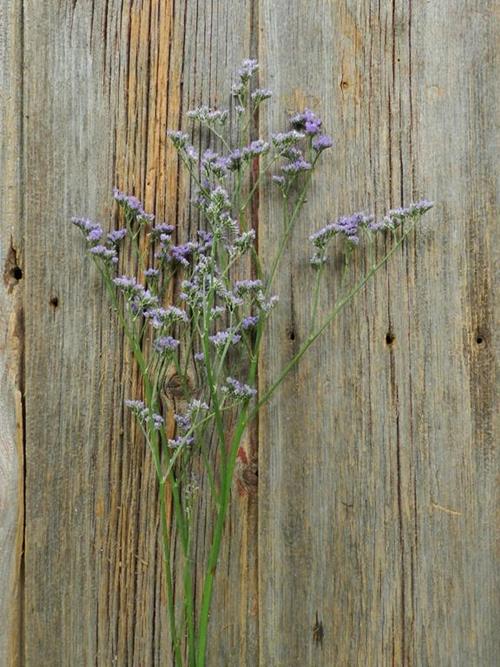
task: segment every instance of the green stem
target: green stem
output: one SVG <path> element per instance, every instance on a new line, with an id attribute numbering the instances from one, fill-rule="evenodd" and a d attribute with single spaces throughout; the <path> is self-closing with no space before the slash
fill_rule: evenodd
<path id="1" fill-rule="evenodd" d="M 413 229 L 413 224 L 408 230 L 404 232 L 400 238 L 382 259 L 377 264 L 373 265 L 371 269 L 355 287 L 344 297 L 338 301 L 321 326 L 313 333 L 309 335 L 297 354 L 288 362 L 280 374 L 278 378 L 265 392 L 262 398 L 259 400 L 249 418 L 249 421 L 256 415 L 258 411 L 270 398 L 275 391 L 281 384 L 288 374 L 297 364 L 308 349 L 331 323 L 339 313 L 366 284 L 370 279 L 388 260 L 394 253 Z"/>
<path id="2" fill-rule="evenodd" d="M 168 528 L 165 495 L 165 483 L 160 480 L 159 485 L 161 527 L 163 556 L 165 564 L 165 572 L 167 603 L 167 613 L 170 629 L 172 643 L 174 650 L 174 658 L 176 666 L 182 667 L 183 663 L 182 658 L 179 641 L 177 634 L 175 619 L 175 606 L 173 590 L 173 584 L 170 555 L 170 532 Z"/>

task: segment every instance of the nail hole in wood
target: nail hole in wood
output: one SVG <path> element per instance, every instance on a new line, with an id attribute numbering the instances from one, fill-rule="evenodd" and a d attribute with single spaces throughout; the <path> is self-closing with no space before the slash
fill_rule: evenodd
<path id="1" fill-rule="evenodd" d="M 59 304 L 59 301 L 57 296 L 52 296 L 54 297 L 51 297 L 49 302 L 52 307 L 57 308 Z"/>
<path id="2" fill-rule="evenodd" d="M 477 345 L 482 345 L 484 342 L 484 337 L 481 335 L 477 335 L 476 337 L 476 341 Z"/>
<path id="3" fill-rule="evenodd" d="M 349 87 L 349 83 L 345 80 L 342 80 L 340 83 L 340 87 L 344 90 L 348 88 Z"/>
<path id="4" fill-rule="evenodd" d="M 387 345 L 389 346 L 393 344 L 395 340 L 395 336 L 391 331 L 387 332 L 385 340 Z"/>
<path id="5" fill-rule="evenodd" d="M 294 341 L 296 336 L 295 335 L 295 331 L 292 329 L 291 328 L 288 332 L 288 336 L 289 340 Z"/>
<path id="6" fill-rule="evenodd" d="M 11 270 L 11 274 L 14 279 L 18 281 L 22 279 L 23 275 L 22 269 L 18 266 L 16 264 Z"/>

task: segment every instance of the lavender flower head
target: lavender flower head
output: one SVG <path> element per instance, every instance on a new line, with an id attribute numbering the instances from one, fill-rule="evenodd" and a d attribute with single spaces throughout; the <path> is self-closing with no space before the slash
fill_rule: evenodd
<path id="1" fill-rule="evenodd" d="M 180 346 L 180 341 L 170 336 L 164 336 L 156 339 L 153 344 L 154 350 L 160 354 L 170 352 L 175 350 Z"/>
<path id="2" fill-rule="evenodd" d="M 240 67 L 237 72 L 239 77 L 242 82 L 247 82 L 251 77 L 255 73 L 259 66 L 257 60 L 253 59 L 245 59 L 242 63 Z"/>
<path id="3" fill-rule="evenodd" d="M 256 316 L 248 316 L 244 318 L 243 319 L 241 324 L 242 328 L 242 329 L 247 330 L 256 326 L 259 320 L 259 315 L 254 315 Z"/>
<path id="4" fill-rule="evenodd" d="M 308 135 L 316 135 L 321 131 L 322 121 L 316 114 L 309 109 L 306 108 L 303 112 L 295 114 L 289 119 L 293 129 L 304 132 Z"/>
<path id="5" fill-rule="evenodd" d="M 231 397 L 240 400 L 244 400 L 249 399 L 253 397 L 257 394 L 257 390 L 253 388 L 246 384 L 244 384 L 235 379 L 231 377 L 226 377 L 226 384 L 222 387 L 222 391 Z"/>
<path id="6" fill-rule="evenodd" d="M 124 239 L 127 234 L 127 230 L 123 228 L 122 229 L 114 230 L 109 233 L 108 232 L 107 238 L 110 243 L 117 243 L 123 239 Z"/>
<path id="7" fill-rule="evenodd" d="M 93 255 L 102 259 L 105 263 L 109 263 L 116 264 L 118 261 L 118 257 L 115 250 L 113 248 L 109 248 L 103 245 L 95 245 L 88 250 Z"/>
<path id="8" fill-rule="evenodd" d="M 323 134 L 319 134 L 313 137 L 312 146 L 315 151 L 319 153 L 324 150 L 333 146 L 333 139 L 329 135 Z"/>
<path id="9" fill-rule="evenodd" d="M 251 93 L 251 97 L 252 101 L 257 105 L 263 101 L 272 97 L 273 93 L 270 89 L 257 89 Z"/>
<path id="10" fill-rule="evenodd" d="M 209 335 L 209 340 L 213 343 L 216 348 L 221 348 L 225 347 L 228 342 L 235 345 L 241 340 L 241 336 L 231 331 L 220 331 L 215 334 L 210 336 Z"/>

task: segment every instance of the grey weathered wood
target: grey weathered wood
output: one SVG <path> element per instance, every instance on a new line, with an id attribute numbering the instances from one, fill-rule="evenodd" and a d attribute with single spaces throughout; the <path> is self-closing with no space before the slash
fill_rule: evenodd
<path id="1" fill-rule="evenodd" d="M 156 485 L 149 455 L 120 406 L 137 389 L 137 376 L 110 314 L 105 293 L 67 219 L 74 214 L 88 214 L 112 226 L 111 187 L 115 184 L 144 198 L 148 209 L 178 225 L 180 240 L 185 240 L 197 224 L 187 207 L 189 185 L 165 139 L 165 127 L 178 127 L 184 110 L 206 100 L 223 104 L 230 73 L 241 58 L 259 52 L 263 82 L 275 90 L 275 107 L 260 116 L 261 129 L 281 130 L 288 112 L 308 106 L 320 112 L 336 141 L 315 184 L 275 287 L 281 298 L 259 373 L 263 387 L 305 337 L 312 281 L 306 238 L 329 218 L 359 208 L 382 210 L 424 195 L 436 200 L 436 208 L 412 241 L 343 314 L 287 382 L 259 421 L 259 492 L 235 493 L 211 616 L 210 666 L 335 667 L 358 665 L 490 666 L 496 664 L 498 612 L 493 544 L 495 501 L 494 379 L 492 277 L 495 154 L 493 137 L 495 102 L 493 1 L 461 3 L 273 0 L 226 2 L 151 0 L 68 1 L 0 0 L 1 127 L 0 186 L 0 342 L 0 663 L 10 665 L 169 665 L 168 634 L 163 616 Z M 268 192 L 259 210 L 259 247 L 270 257 L 276 243 L 276 200 Z M 203 503 L 197 516 L 196 561 L 203 563 L 210 526 Z M 332 304 L 339 286 L 332 265 L 321 305 Z M 324 627 L 323 643 L 315 642 L 317 619 Z M 361 275 L 362 261 L 356 261 L 352 273 Z M 122 270 L 135 270 L 128 258 Z"/>
<path id="2" fill-rule="evenodd" d="M 260 18 L 263 28 L 259 51 L 267 78 L 281 105 L 265 118 L 266 126 L 279 127 L 286 111 L 307 105 L 320 112 L 337 143 L 308 203 L 291 246 L 291 262 L 283 266 L 277 286 L 283 308 L 274 323 L 260 378 L 266 382 L 306 336 L 313 277 L 303 239 L 331 218 L 353 210 L 392 207 L 424 195 L 436 201 L 436 208 L 411 243 L 346 311 L 292 376 L 267 411 L 260 430 L 259 551 L 261 563 L 259 589 L 261 640 L 260 664 L 273 666 L 494 665 L 498 659 L 498 604 L 493 546 L 495 497 L 493 329 L 491 293 L 494 190 L 493 113 L 495 98 L 493 3 L 446 3 L 296 2 L 262 0 Z M 268 255 L 276 242 L 275 204 L 263 209 L 263 247 Z M 338 291 L 333 265 L 321 305 L 326 310 Z M 325 629 L 322 644 L 314 641 L 316 614 Z M 352 272 L 360 276 L 363 262 L 357 262 Z M 388 331 L 396 337 L 392 345 L 385 344 Z"/>
<path id="3" fill-rule="evenodd" d="M 25 664 L 30 665 L 153 665 L 170 664 L 160 570 L 156 484 L 149 455 L 140 438 L 124 435 L 130 428 L 129 416 L 122 413 L 123 398 L 136 394 L 137 378 L 111 315 L 100 281 L 82 252 L 81 241 L 67 222 L 72 214 L 87 214 L 111 225 L 111 189 L 114 184 L 143 198 L 148 209 L 178 225 L 180 240 L 190 233 L 185 207 L 188 195 L 185 175 L 179 176 L 174 150 L 166 142 L 166 127 L 177 127 L 186 109 L 230 86 L 229 72 L 250 50 L 251 3 L 228 7 L 224 3 L 184 2 L 40 2 L 29 0 L 24 7 L 25 115 L 24 150 L 27 303 L 26 476 L 25 623 Z M 220 665 L 220 660 L 253 665 L 257 639 L 256 570 L 254 542 L 255 499 L 243 498 L 235 505 L 212 617 L 213 625 L 221 630 L 211 638 L 217 647 L 211 664 Z M 196 551 L 200 566 L 205 557 L 204 534 L 210 527 L 200 515 L 199 542 Z M 135 270 L 128 260 L 122 270 Z"/>
<path id="4" fill-rule="evenodd" d="M 23 527 L 23 463 L 22 356 L 24 344 L 22 294 L 22 256 L 23 248 L 20 224 L 22 212 L 20 192 L 20 158 L 22 85 L 21 80 L 22 51 L 18 48 L 21 32 L 21 2 L 0 2 L 0 132 L 0 394 L 0 664 L 8 666 L 18 664 L 21 646 L 21 633 L 22 587 L 21 574 Z"/>

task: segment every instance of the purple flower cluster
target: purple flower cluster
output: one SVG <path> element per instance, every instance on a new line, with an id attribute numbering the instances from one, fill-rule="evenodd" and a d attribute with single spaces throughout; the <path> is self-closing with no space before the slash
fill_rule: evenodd
<path id="1" fill-rule="evenodd" d="M 241 336 L 229 330 L 224 331 L 220 331 L 213 335 L 209 336 L 209 340 L 213 343 L 216 348 L 224 348 L 228 344 L 236 345 L 241 339 Z"/>
<path id="2" fill-rule="evenodd" d="M 258 157 L 267 153 L 270 147 L 269 143 L 261 139 L 258 139 L 253 141 L 247 146 L 242 149 L 242 155 L 244 159 L 249 159 L 253 158 Z"/>
<path id="3" fill-rule="evenodd" d="M 410 218 L 418 218 L 433 207 L 433 203 L 426 200 L 422 200 L 407 207 L 390 210 L 381 221 L 375 221 L 374 216 L 369 216 L 361 212 L 355 213 L 349 216 L 343 216 L 336 221 L 328 224 L 310 236 L 312 242 L 315 249 L 311 262 L 314 266 L 321 266 L 326 260 L 326 246 L 331 239 L 338 235 L 350 245 L 358 245 L 360 241 L 360 233 L 364 229 L 370 232 L 375 232 L 394 229 Z"/>
<path id="4" fill-rule="evenodd" d="M 253 91 L 251 95 L 251 98 L 255 105 L 259 104 L 263 101 L 272 97 L 273 93 L 270 89 L 262 89 L 260 88 Z"/>
<path id="5" fill-rule="evenodd" d="M 319 134 L 314 137 L 312 141 L 312 148 L 318 153 L 324 150 L 333 146 L 333 139 L 329 135 L 323 134 Z"/>
<path id="6" fill-rule="evenodd" d="M 257 70 L 259 66 L 257 60 L 253 59 L 245 59 L 242 63 L 237 73 L 241 82 L 247 82 L 251 77 Z"/>
<path id="7" fill-rule="evenodd" d="M 406 207 L 402 207 L 390 210 L 380 223 L 374 223 L 373 230 L 386 228 L 393 229 L 401 225 L 406 220 L 404 219 L 419 217 L 428 211 L 433 207 L 433 203 L 425 199 L 423 199 Z M 378 228 L 374 226 L 378 224 Z"/>
<path id="8" fill-rule="evenodd" d="M 189 260 L 197 246 L 196 242 L 189 242 L 176 246 L 171 246 L 169 256 L 169 261 L 180 264 L 185 267 L 189 267 Z"/>
<path id="9" fill-rule="evenodd" d="M 177 323 L 187 323 L 189 320 L 187 313 L 183 310 L 175 306 L 170 306 L 166 308 L 160 307 L 154 308 L 144 311 L 144 317 L 149 320 L 153 328 L 158 330 L 167 328 Z"/>
<path id="10" fill-rule="evenodd" d="M 247 330 L 254 327 L 258 324 L 259 318 L 258 314 L 254 316 L 247 316 L 243 319 L 241 324 L 242 328 L 242 329 Z"/>
<path id="11" fill-rule="evenodd" d="M 164 418 L 159 414 L 154 412 L 147 408 L 143 402 L 138 400 L 125 400 L 125 404 L 139 420 L 144 426 L 148 421 L 154 430 L 161 430 L 164 424 Z"/>
<path id="12" fill-rule="evenodd" d="M 229 114 L 228 110 L 222 110 L 211 108 L 206 105 L 204 105 L 188 111 L 187 114 L 188 118 L 195 120 L 203 124 L 210 125 L 220 124 L 223 125 L 226 121 Z"/>
<path id="13" fill-rule="evenodd" d="M 100 258 L 106 264 L 110 266 L 118 263 L 118 257 L 116 247 L 120 238 L 115 239 L 114 237 L 120 230 L 108 234 L 107 239 L 105 243 L 100 242 L 104 234 L 102 227 L 97 223 L 85 218 L 74 217 L 70 220 L 74 225 L 80 229 L 84 235 L 89 246 L 89 252 L 96 258 Z"/>
<path id="14" fill-rule="evenodd" d="M 226 377 L 226 384 L 222 387 L 222 391 L 232 398 L 240 400 L 246 400 L 254 397 L 257 393 L 256 389 L 253 388 L 246 384 L 244 384 L 235 379 L 231 377 Z"/>
<path id="15" fill-rule="evenodd" d="M 320 133 L 322 124 L 322 120 L 313 112 L 309 109 L 306 108 L 303 112 L 297 113 L 290 118 L 290 122 L 293 129 L 304 132 L 308 135 L 316 135 Z"/>
<path id="16" fill-rule="evenodd" d="M 125 228 L 121 228 L 121 229 L 114 230 L 109 233 L 108 232 L 107 238 L 110 243 L 118 244 L 121 240 L 123 240 L 127 234 L 127 230 Z"/>
<path id="17" fill-rule="evenodd" d="M 301 172 L 307 171 L 312 169 L 312 164 L 304 159 L 302 156 L 297 156 L 295 160 L 286 164 L 282 167 L 282 171 L 287 175 L 291 174 L 295 175 Z"/>
<path id="18" fill-rule="evenodd" d="M 175 339 L 171 336 L 163 336 L 156 339 L 153 344 L 154 349 L 157 353 L 161 354 L 170 352 L 174 351 L 178 348 L 180 344 L 179 340 Z"/>
<path id="19" fill-rule="evenodd" d="M 241 295 L 251 293 L 255 293 L 261 290 L 263 286 L 262 281 L 258 279 L 254 280 L 250 279 L 246 279 L 248 280 L 236 281 L 234 287 L 236 294 Z"/>
<path id="20" fill-rule="evenodd" d="M 137 197 L 123 193 L 115 187 L 113 190 L 113 197 L 124 210 L 127 215 L 139 222 L 151 224 L 154 220 L 154 215 L 145 212 L 141 201 Z"/>
<path id="21" fill-rule="evenodd" d="M 305 111 L 294 115 L 290 119 L 292 129 L 287 132 L 272 134 L 272 143 L 278 155 L 288 161 L 281 166 L 282 175 L 273 175 L 272 179 L 282 190 L 285 196 L 295 179 L 299 174 L 312 170 L 319 153 L 333 145 L 332 137 L 321 133 L 322 120 L 308 108 Z M 303 151 L 298 146 L 307 136 L 315 155 L 314 160 L 306 159 Z"/>

